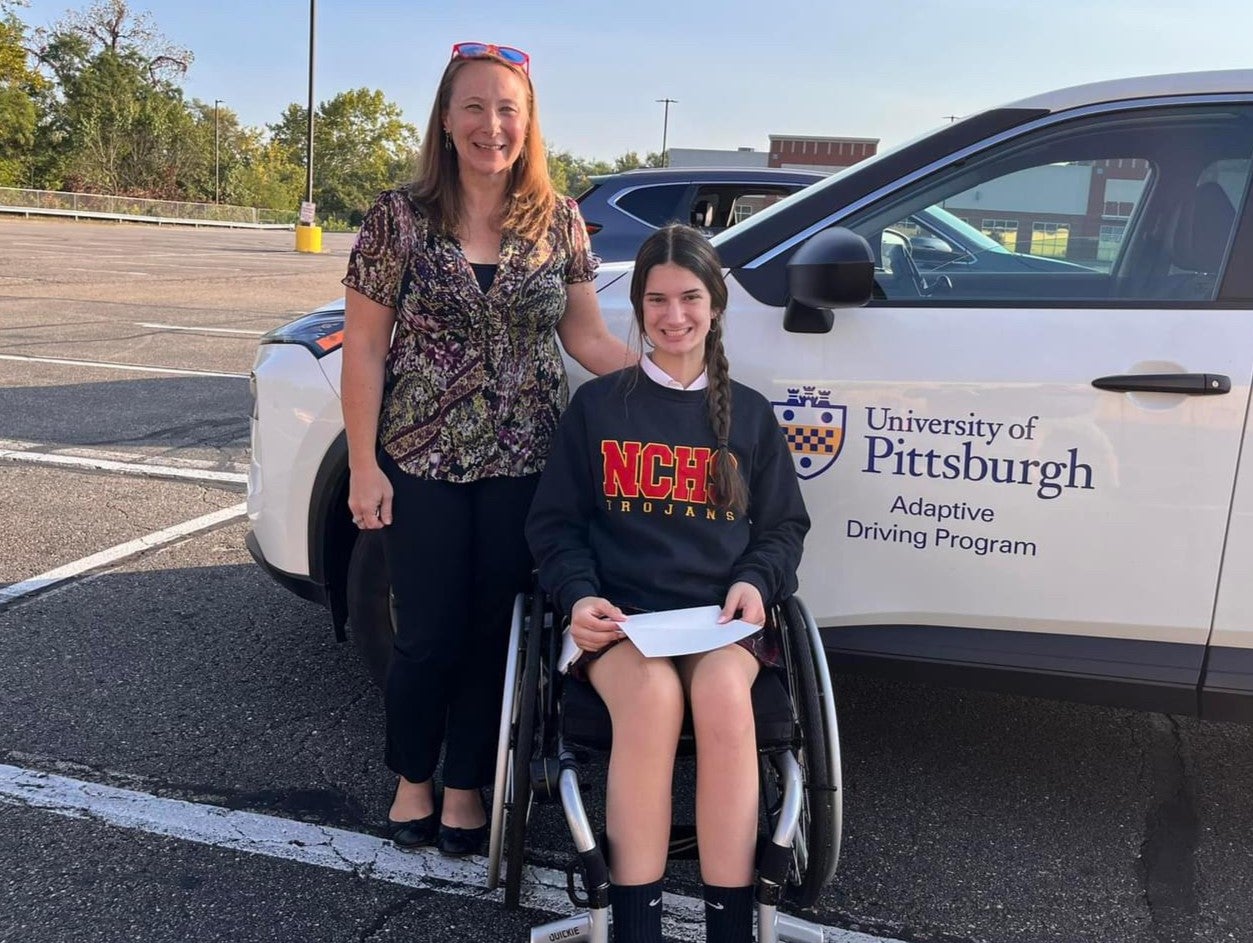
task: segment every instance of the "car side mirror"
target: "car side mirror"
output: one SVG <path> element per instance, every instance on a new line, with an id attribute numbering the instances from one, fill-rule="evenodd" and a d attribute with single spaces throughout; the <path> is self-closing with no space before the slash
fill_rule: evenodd
<path id="1" fill-rule="evenodd" d="M 787 265 L 789 299 L 784 316 L 784 330 L 797 333 L 825 333 L 831 330 L 834 320 L 832 308 L 862 306 L 871 299 L 874 282 L 874 255 L 867 241 L 862 237 L 843 227 L 833 227 L 814 235 L 799 247 Z"/>

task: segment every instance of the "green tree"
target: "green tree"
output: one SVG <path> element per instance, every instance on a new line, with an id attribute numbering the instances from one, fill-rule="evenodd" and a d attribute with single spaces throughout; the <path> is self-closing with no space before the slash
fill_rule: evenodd
<path id="1" fill-rule="evenodd" d="M 636 151 L 629 151 L 615 159 L 613 166 L 613 172 L 623 172 L 628 170 L 644 168 L 659 168 L 664 166 L 663 156 L 657 152 L 648 152 L 644 158 L 640 158 Z"/>
<path id="2" fill-rule="evenodd" d="M 591 186 L 591 177 L 595 175 L 607 174 L 615 172 L 614 166 L 607 162 L 590 160 L 578 157 L 567 151 L 555 151 L 550 149 L 548 162 L 551 177 L 558 192 L 571 196 L 579 196 Z"/>
<path id="3" fill-rule="evenodd" d="M 150 82 L 145 63 L 135 56 L 106 50 L 96 55 L 71 81 L 62 85 L 64 99 L 60 114 L 63 138 L 69 148 L 63 167 L 66 184 L 76 189 L 177 199 L 181 196 L 184 179 L 203 161 L 203 154 L 198 154 L 194 119 L 187 109 L 178 88 Z"/>
<path id="4" fill-rule="evenodd" d="M 276 141 L 265 139 L 260 131 L 248 128 L 243 134 L 236 163 L 231 166 L 225 187 L 233 202 L 243 205 L 293 212 L 298 206 L 305 191 L 305 173 L 303 164 L 292 160 L 286 148 Z"/>
<path id="5" fill-rule="evenodd" d="M 549 171 L 555 188 L 561 193 L 577 197 L 591 186 L 593 176 L 618 173 L 643 167 L 650 168 L 663 166 L 661 155 L 650 151 L 642 160 L 636 151 L 629 151 L 610 162 L 577 157 L 568 151 L 558 151 L 550 148 L 548 154 Z"/>
<path id="6" fill-rule="evenodd" d="M 143 67 L 153 85 L 185 75 L 194 59 L 192 51 L 175 45 L 157 29 L 149 12 L 135 12 L 126 0 L 95 0 L 86 10 L 69 12 L 49 30 L 37 30 L 37 37 L 46 45 L 51 45 L 59 38 L 70 36 L 81 39 L 83 51 L 90 57 L 105 52 L 134 57 Z"/>
<path id="7" fill-rule="evenodd" d="M 404 121 L 401 108 L 387 100 L 381 91 L 360 88 L 343 92 L 317 106 L 314 124 L 314 197 L 321 217 L 335 217 L 357 225 L 380 191 L 404 181 L 410 176 L 418 145 L 418 132 L 414 126 Z M 269 126 L 273 139 L 285 153 L 286 160 L 303 168 L 306 160 L 307 109 L 297 104 L 290 104 L 277 123 Z"/>
<path id="8" fill-rule="evenodd" d="M 31 67 L 27 45 L 28 39 L 25 24 L 4 4 L 0 2 L 0 186 L 29 186 L 35 153 L 36 135 L 49 83 Z"/>
<path id="9" fill-rule="evenodd" d="M 190 137 L 186 141 L 187 159 L 181 166 L 178 181 L 186 200 L 201 202 L 242 203 L 243 199 L 232 182 L 254 140 L 259 139 L 259 132 L 241 126 L 235 111 L 223 105 L 215 110 L 214 103 L 193 99 L 188 107 L 191 117 Z"/>
<path id="10" fill-rule="evenodd" d="M 171 44 L 152 25 L 150 14 L 133 12 L 125 0 L 98 0 L 84 11 L 69 13 L 50 30 L 36 30 L 35 56 L 55 80 L 58 92 L 37 134 L 36 147 L 42 159 L 41 175 L 49 186 L 170 198 L 180 198 L 187 178 L 203 165 L 202 135 L 196 135 L 196 119 L 186 105 L 176 79 L 185 73 L 192 60 L 192 54 Z"/>

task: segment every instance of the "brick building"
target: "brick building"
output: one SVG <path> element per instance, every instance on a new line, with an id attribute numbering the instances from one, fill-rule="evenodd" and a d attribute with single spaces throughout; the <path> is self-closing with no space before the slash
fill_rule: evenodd
<path id="1" fill-rule="evenodd" d="M 771 134 L 770 139 L 769 157 L 767 166 L 774 167 L 832 172 L 848 167 L 877 153 L 879 142 L 878 138 L 812 136 Z"/>
<path id="2" fill-rule="evenodd" d="M 762 152 L 750 147 L 742 147 L 735 150 L 723 150 L 692 148 L 669 148 L 668 153 L 668 167 L 768 167 L 807 170 L 831 173 L 858 162 L 877 153 L 879 139 L 872 138 L 811 136 L 771 134 L 769 151 Z"/>

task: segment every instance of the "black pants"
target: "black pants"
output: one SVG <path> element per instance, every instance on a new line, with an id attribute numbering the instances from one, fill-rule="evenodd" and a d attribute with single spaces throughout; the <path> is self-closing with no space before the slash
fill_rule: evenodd
<path id="1" fill-rule="evenodd" d="M 495 478 L 462 484 L 419 479 L 405 473 L 384 455 L 380 464 L 394 486 L 393 524 L 385 529 L 387 558 L 395 601 L 396 639 L 385 692 L 387 766 L 413 783 L 431 779 L 438 762 L 441 744 L 445 745 L 443 785 L 464 790 L 489 785 L 493 780 L 506 651 L 513 600 L 529 583 L 533 563 L 524 536 L 524 524 L 539 477 Z"/>

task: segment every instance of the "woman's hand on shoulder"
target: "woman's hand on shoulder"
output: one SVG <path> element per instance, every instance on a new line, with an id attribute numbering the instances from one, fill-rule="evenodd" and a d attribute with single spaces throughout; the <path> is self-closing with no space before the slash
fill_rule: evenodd
<path id="1" fill-rule="evenodd" d="M 580 649 L 590 652 L 598 651 L 615 641 L 626 636 L 618 624 L 625 620 L 626 616 L 619 608 L 604 598 L 587 596 L 578 600 L 572 607 L 570 625 L 571 634 Z"/>
<path id="2" fill-rule="evenodd" d="M 363 468 L 353 468 L 350 473 L 350 488 L 348 504 L 354 523 L 361 529 L 379 529 L 392 523 L 393 486 L 377 463 Z"/>
<path id="3" fill-rule="evenodd" d="M 738 617 L 744 621 L 760 626 L 765 624 L 766 615 L 764 603 L 759 589 L 749 582 L 742 581 L 732 584 L 728 590 L 718 622 L 724 624 Z"/>

